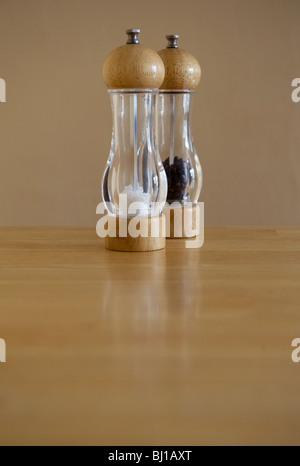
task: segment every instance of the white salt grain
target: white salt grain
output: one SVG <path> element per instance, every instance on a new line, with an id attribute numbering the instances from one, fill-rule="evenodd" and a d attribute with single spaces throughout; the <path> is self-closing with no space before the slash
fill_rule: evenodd
<path id="1" fill-rule="evenodd" d="M 128 209 L 130 208 L 131 204 L 136 203 L 141 203 L 142 205 L 138 207 L 139 213 L 142 215 L 147 215 L 150 207 L 151 196 L 147 193 L 144 193 L 143 189 L 140 185 L 137 190 L 133 189 L 132 185 L 128 185 L 130 186 L 126 186 L 122 194 L 127 196 L 127 203 Z"/>

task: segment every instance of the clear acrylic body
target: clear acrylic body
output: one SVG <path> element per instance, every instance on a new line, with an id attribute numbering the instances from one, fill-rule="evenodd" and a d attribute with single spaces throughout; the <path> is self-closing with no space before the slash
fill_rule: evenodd
<path id="1" fill-rule="evenodd" d="M 157 129 L 158 147 L 163 164 L 165 169 L 168 182 L 168 190 L 167 201 L 170 203 L 177 201 L 183 204 L 187 202 L 197 203 L 201 192 L 203 180 L 202 169 L 195 149 L 192 135 L 191 116 L 193 97 L 194 91 L 170 90 L 161 90 L 159 93 L 157 109 Z"/>
<path id="2" fill-rule="evenodd" d="M 130 216 L 131 212 L 129 206 L 135 203 L 140 203 L 141 207 L 138 212 L 142 215 L 158 214 L 162 211 L 167 195 L 167 184 L 166 175 L 154 140 L 155 110 L 157 91 L 141 89 L 133 90 L 128 89 L 122 90 L 109 90 L 113 117 L 113 127 L 110 153 L 103 179 L 102 196 L 109 214 L 120 216 L 126 215 Z M 120 194 L 127 195 L 127 210 L 125 213 L 123 202 L 120 198 Z"/>

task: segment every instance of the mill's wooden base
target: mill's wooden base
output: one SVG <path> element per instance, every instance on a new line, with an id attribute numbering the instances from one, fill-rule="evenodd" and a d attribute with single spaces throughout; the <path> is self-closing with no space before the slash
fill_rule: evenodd
<path id="1" fill-rule="evenodd" d="M 193 238 L 200 235 L 200 205 L 196 205 L 192 206 L 186 206 L 166 207 L 163 212 L 166 218 L 166 234 L 167 238 L 173 239 L 188 238 Z M 197 223 L 197 216 L 199 220 Z"/>
<path id="2" fill-rule="evenodd" d="M 107 236 L 105 240 L 105 247 L 110 250 L 125 252 L 144 252 L 164 249 L 166 245 L 166 224 L 164 214 L 159 217 L 137 217 L 130 219 L 125 219 L 116 218 L 116 227 L 117 236 L 115 237 Z M 121 237 L 120 228 L 124 230 L 126 237 Z"/>

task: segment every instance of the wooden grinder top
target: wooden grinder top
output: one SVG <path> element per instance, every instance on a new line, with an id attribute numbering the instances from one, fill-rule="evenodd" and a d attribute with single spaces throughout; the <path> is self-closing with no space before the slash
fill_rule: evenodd
<path id="1" fill-rule="evenodd" d="M 201 77 L 201 70 L 199 62 L 193 55 L 186 51 L 178 48 L 177 42 L 180 37 L 177 35 L 168 35 L 166 37 L 168 41 L 168 47 L 158 52 L 164 63 L 165 67 L 165 77 L 160 89 L 171 90 L 171 89 L 178 90 L 194 90 L 199 84 Z"/>
<path id="2" fill-rule="evenodd" d="M 106 86 L 111 89 L 154 89 L 160 88 L 163 82 L 165 73 L 163 61 L 155 51 L 139 43 L 138 35 L 141 31 L 138 29 L 132 29 L 125 31 L 128 35 L 128 40 L 126 44 L 112 51 L 107 57 L 103 66 L 103 79 Z"/>

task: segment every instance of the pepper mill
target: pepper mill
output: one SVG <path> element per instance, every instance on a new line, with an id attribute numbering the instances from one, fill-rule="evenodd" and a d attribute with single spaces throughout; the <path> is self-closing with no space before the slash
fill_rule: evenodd
<path id="1" fill-rule="evenodd" d="M 111 52 L 106 59 L 103 66 L 103 79 L 110 95 L 113 118 L 113 126 L 111 148 L 102 183 L 102 197 L 109 215 L 115 218 L 117 226 L 117 231 L 107 235 L 105 244 L 107 249 L 122 251 L 151 251 L 165 248 L 166 239 L 164 218 L 162 211 L 166 201 L 167 191 L 167 181 L 165 171 L 158 152 L 154 133 L 156 100 L 158 93 L 158 88 L 162 85 L 164 78 L 164 65 L 162 60 L 155 51 L 139 43 L 139 29 L 131 29 L 126 31 L 128 38 L 126 45 L 119 47 Z"/>
<path id="2" fill-rule="evenodd" d="M 178 47 L 178 35 L 166 35 L 168 43 L 166 48 L 158 52 L 165 65 L 165 77 L 159 91 L 158 108 L 158 123 L 157 127 L 158 137 L 158 147 L 168 179 L 168 192 L 167 199 L 169 206 L 169 231 L 167 236 L 171 238 L 181 238 L 192 237 L 200 234 L 200 208 L 198 203 L 203 181 L 202 171 L 198 156 L 194 146 L 191 122 L 191 111 L 194 92 L 200 81 L 201 71 L 199 63 L 195 57 L 188 52 Z"/>

